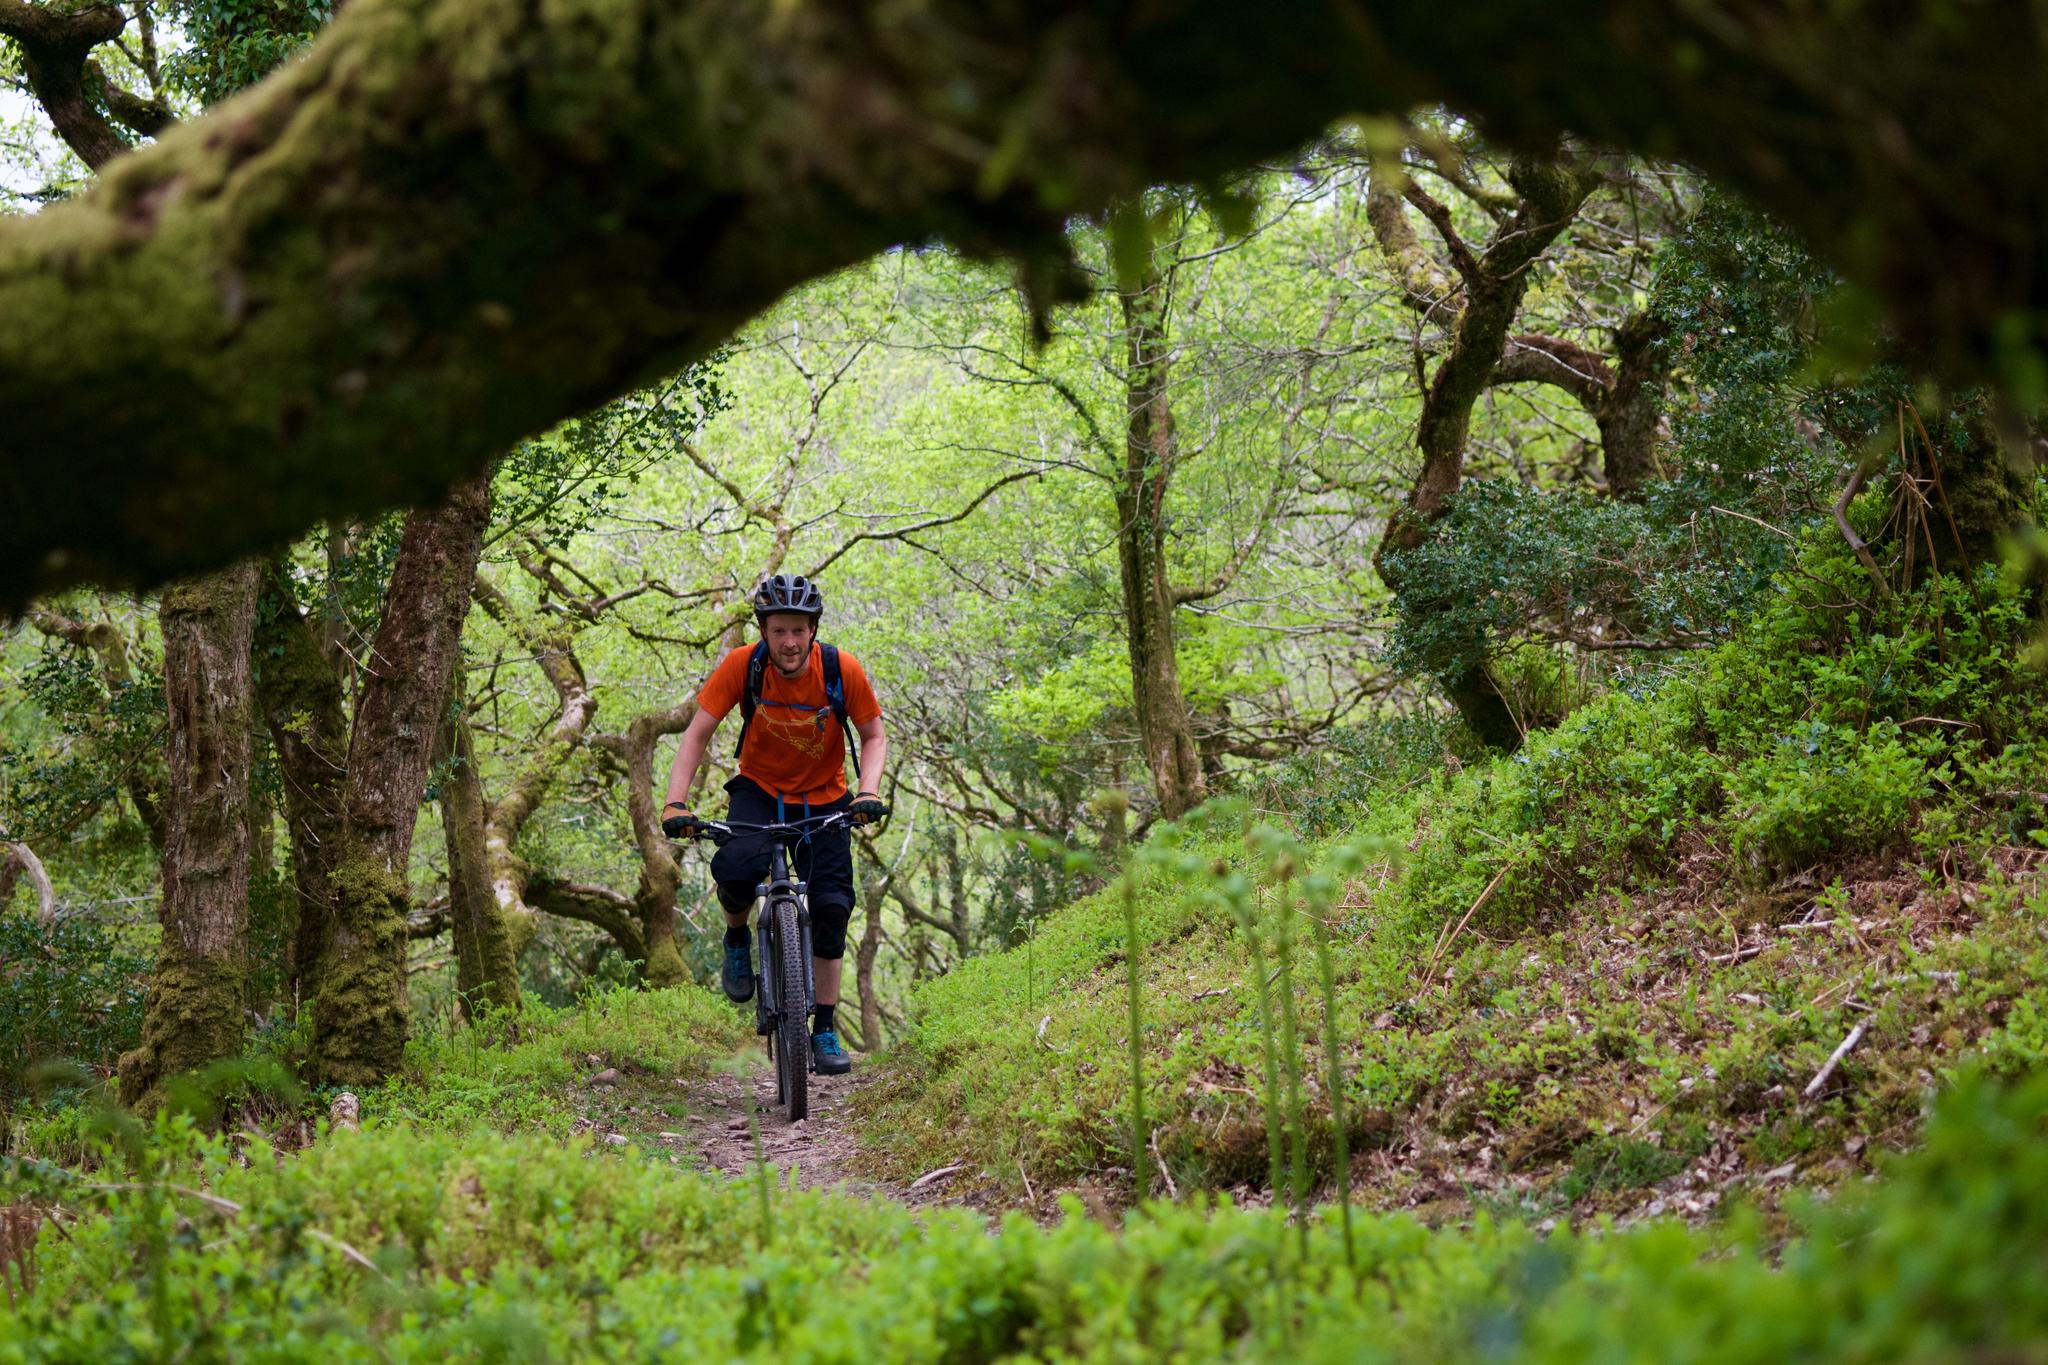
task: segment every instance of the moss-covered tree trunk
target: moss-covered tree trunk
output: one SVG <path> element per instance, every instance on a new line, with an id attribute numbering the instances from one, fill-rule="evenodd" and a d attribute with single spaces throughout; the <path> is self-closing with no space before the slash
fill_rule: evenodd
<path id="1" fill-rule="evenodd" d="M 689 978 L 677 941 L 677 897 L 681 873 L 667 839 L 661 831 L 654 796 L 654 753 L 657 740 L 684 730 L 696 713 L 694 700 L 636 717 L 629 727 L 622 746 L 627 761 L 629 815 L 642 868 L 633 898 L 645 949 L 644 977 L 649 986 L 664 987 L 684 984 Z"/>
<path id="2" fill-rule="evenodd" d="M 1660 434 L 1660 400 L 1667 378 L 1660 347 L 1661 323 L 1646 311 L 1629 315 L 1614 331 L 1613 359 L 1561 337 L 1528 333 L 1512 335 L 1489 383 L 1496 385 L 1540 383 L 1563 389 L 1593 418 L 1599 432 L 1604 477 L 1609 494 L 1622 499 L 1638 499 L 1660 474 L 1655 448 Z"/>
<path id="3" fill-rule="evenodd" d="M 160 944 L 147 1000 L 141 1043 L 119 1061 L 120 1091 L 125 1104 L 145 1112 L 158 1106 L 170 1079 L 240 1052 L 244 1034 L 248 969 L 246 942 L 250 859 L 248 813 L 252 712 L 250 653 L 257 585 L 256 567 L 245 562 L 225 571 L 172 586 L 160 606 L 168 729 L 166 761 L 166 838 L 161 862 Z"/>
<path id="4" fill-rule="evenodd" d="M 1123 458 L 1112 485 L 1117 515 L 1117 543 L 1135 716 L 1161 814 L 1177 819 L 1206 795 L 1206 779 L 1187 701 L 1179 678 L 1173 617 L 1179 604 L 1166 562 L 1166 499 L 1179 457 L 1169 394 L 1168 281 L 1150 252 L 1140 274 L 1119 290 L 1126 354 L 1126 425 Z"/>
<path id="5" fill-rule="evenodd" d="M 333 863 L 341 845 L 344 793 L 349 744 L 341 685 L 325 658 L 282 563 L 274 559 L 265 564 L 255 635 L 255 684 L 257 701 L 277 758 L 290 846 L 296 910 L 289 975 L 295 995 L 304 997 L 333 923 Z"/>
<path id="6" fill-rule="evenodd" d="M 440 505 L 408 516 L 379 626 L 365 664 L 365 679 L 350 739 L 342 804 L 343 824 L 331 876 L 332 921 L 316 958 L 310 986 L 316 1076 L 326 1084 L 373 1084 L 394 1072 L 402 1058 L 408 1023 L 405 968 L 411 843 L 437 733 L 446 704 L 489 511 L 489 479 L 487 473 L 457 485 Z"/>
<path id="7" fill-rule="evenodd" d="M 2000 411 L 1992 399 L 1980 393 L 1928 430 L 1935 449 L 1927 476 L 1938 479 L 1926 519 L 1935 550 L 1935 562 L 1944 573 L 2001 562 L 2006 544 L 2031 524 L 2038 494 L 2038 436 L 2020 415 Z M 2037 594 L 2048 567 L 2037 560 L 2033 569 Z M 1915 464 L 1928 455 L 1922 441 Z M 1908 449 L 1914 447 L 1917 429 L 1908 435 Z M 2048 598 L 2037 598 L 2037 605 L 2048 605 Z"/>
<path id="8" fill-rule="evenodd" d="M 1517 158 L 1508 176 L 1518 196 L 1516 209 L 1481 252 L 1467 247 L 1438 205 L 1426 209 L 1444 239 L 1455 275 L 1442 271 L 1424 255 L 1396 191 L 1377 170 L 1368 198 L 1368 218 L 1380 245 L 1416 305 L 1451 318 L 1449 346 L 1425 386 L 1415 440 L 1422 463 L 1405 506 L 1391 520 L 1374 555 L 1374 565 L 1403 612 L 1440 609 L 1431 584 L 1413 582 L 1403 571 L 1402 552 L 1419 547 L 1460 487 L 1473 407 L 1498 377 L 1510 331 L 1528 287 L 1531 265 L 1569 224 L 1598 181 L 1589 168 L 1572 162 Z M 1489 747 L 1510 751 L 1520 746 L 1522 730 L 1487 667 L 1488 640 L 1477 629 L 1436 663 L 1437 677 L 1467 725 Z"/>
<path id="9" fill-rule="evenodd" d="M 469 724 L 461 712 L 461 683 L 458 675 L 451 717 L 444 723 L 444 746 L 448 767 L 439 787 L 448 857 L 449 919 L 456 959 L 458 997 L 466 1014 L 474 1015 L 484 1005 L 503 1011 L 516 1011 L 522 1003 L 518 964 L 521 951 L 532 934 L 532 912 L 523 905 L 523 894 L 512 895 L 516 910 L 508 914 L 498 901 L 486 833 L 490 813 L 483 795 Z"/>
<path id="10" fill-rule="evenodd" d="M 1660 427 L 1660 404 L 1667 376 L 1661 362 L 1662 325 L 1654 315 L 1646 311 L 1631 314 L 1615 332 L 1615 365 L 1601 402 L 1592 411 L 1601 436 L 1604 475 L 1611 495 L 1626 499 L 1639 499 L 1662 472 L 1656 453 Z"/>

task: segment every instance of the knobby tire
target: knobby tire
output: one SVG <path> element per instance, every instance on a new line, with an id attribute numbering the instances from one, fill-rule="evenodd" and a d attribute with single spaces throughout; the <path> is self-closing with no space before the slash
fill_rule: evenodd
<path id="1" fill-rule="evenodd" d="M 809 1027 L 810 1003 L 806 987 L 797 902 L 792 898 L 775 902 L 772 908 L 779 960 L 775 967 L 779 974 L 777 1000 L 781 1010 L 776 1047 L 779 1086 L 791 1122 L 803 1121 L 808 1115 Z"/>

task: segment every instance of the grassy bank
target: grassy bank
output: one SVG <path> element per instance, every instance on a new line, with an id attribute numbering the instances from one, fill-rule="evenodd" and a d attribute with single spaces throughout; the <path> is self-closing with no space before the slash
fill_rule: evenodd
<path id="1" fill-rule="evenodd" d="M 1268 1098 L 1296 1075 L 1306 1115 L 1301 1144 L 1316 1179 L 1334 1174 L 1327 1086 L 1331 1034 L 1307 946 L 1320 919 L 1334 942 L 1336 1027 L 1355 1180 L 1369 1203 L 1462 1215 L 1475 1205 L 1538 1213 L 1711 1208 L 1737 1176 L 1833 1180 L 1868 1168 L 1873 1151 L 1914 1142 L 1927 1097 L 1961 1064 L 2021 1070 L 2042 1057 L 2048 974 L 2040 869 L 2047 816 L 2048 679 L 2023 657 L 2035 633 L 2017 589 L 1989 574 L 1871 603 L 1859 566 L 1835 540 L 1815 537 L 1780 582 L 1774 603 L 1728 644 L 1645 685 L 1586 705 L 1512 757 L 1459 766 L 1316 770 L 1252 803 L 1219 804 L 1180 849 L 1136 870 L 1146 1144 L 1164 1166 L 1149 1187 L 1260 1189 L 1273 1183 Z M 1127 1190 L 1133 1171 L 1125 913 L 1114 887 L 1047 920 L 1030 944 L 970 962 L 917 994 L 917 1028 L 890 1085 L 869 1091 L 876 1161 L 898 1174 L 966 1160 L 994 1184 Z M 1284 1027 L 1292 1007 L 1297 1065 L 1268 1066 L 1263 1020 Z M 1297 846 L 1304 808 L 1328 833 Z M 1328 873 L 1319 902 L 1302 873 Z M 1288 938 L 1297 962 L 1273 977 Z"/>

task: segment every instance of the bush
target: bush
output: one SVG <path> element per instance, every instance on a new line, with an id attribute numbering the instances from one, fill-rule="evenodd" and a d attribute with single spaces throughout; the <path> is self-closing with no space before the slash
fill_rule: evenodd
<path id="1" fill-rule="evenodd" d="M 1945 764 L 1932 774 L 1922 755 L 1903 743 L 1897 724 L 1886 721 L 1861 734 L 1848 727 L 1815 721 L 1737 767 L 1728 780 L 1732 850 L 1740 863 L 1769 877 L 1807 867 L 1824 859 L 1875 850 L 1900 837 L 1914 808 L 1931 793 L 1932 781 L 1950 776 Z"/>
<path id="2" fill-rule="evenodd" d="M 0 1081 L 0 1113 L 13 1106 L 39 1085 L 38 1072 L 65 1061 L 104 1074 L 110 1073 L 120 1055 L 139 1041 L 148 957 L 124 947 L 113 931 L 85 917 L 61 917 L 48 927 L 31 915 L 0 914 Z"/>

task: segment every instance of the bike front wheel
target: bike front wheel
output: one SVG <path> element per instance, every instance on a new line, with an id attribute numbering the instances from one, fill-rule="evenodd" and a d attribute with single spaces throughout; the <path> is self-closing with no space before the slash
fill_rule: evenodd
<path id="1" fill-rule="evenodd" d="M 794 899 L 783 899 L 772 905 L 778 961 L 771 968 L 778 973 L 777 1001 L 780 1013 L 775 1047 L 779 1087 L 792 1122 L 803 1121 L 808 1115 L 809 1035 L 810 1002 L 798 916 L 798 905 Z"/>

